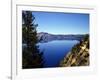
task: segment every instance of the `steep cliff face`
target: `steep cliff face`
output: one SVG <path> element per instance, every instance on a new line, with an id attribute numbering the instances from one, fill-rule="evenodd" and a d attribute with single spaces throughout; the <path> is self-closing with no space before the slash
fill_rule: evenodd
<path id="1" fill-rule="evenodd" d="M 64 67 L 75 66 L 88 66 L 90 62 L 89 61 L 89 35 L 86 35 L 82 41 L 79 42 L 81 43 L 76 44 L 72 49 L 64 58 L 60 63 L 60 67 Z"/>

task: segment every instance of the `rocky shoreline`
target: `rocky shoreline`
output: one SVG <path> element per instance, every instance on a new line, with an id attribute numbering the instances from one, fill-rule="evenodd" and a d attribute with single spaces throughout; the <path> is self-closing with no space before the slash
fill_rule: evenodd
<path id="1" fill-rule="evenodd" d="M 69 53 L 67 53 L 63 60 L 60 62 L 60 67 L 64 67 L 75 66 L 89 66 L 90 63 L 89 58 L 89 37 L 87 34 L 84 39 L 85 40 L 83 40 L 79 43 L 75 45 Z"/>

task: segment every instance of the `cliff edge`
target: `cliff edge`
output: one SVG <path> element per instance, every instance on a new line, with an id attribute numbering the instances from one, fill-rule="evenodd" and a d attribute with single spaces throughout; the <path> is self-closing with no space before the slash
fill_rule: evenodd
<path id="1" fill-rule="evenodd" d="M 72 49 L 69 53 L 68 52 L 64 58 L 60 63 L 60 67 L 65 67 L 78 66 L 89 66 L 89 62 L 90 64 L 89 59 L 89 35 L 85 35 L 84 39 L 79 42 L 79 43 L 74 46 L 73 47 Z"/>

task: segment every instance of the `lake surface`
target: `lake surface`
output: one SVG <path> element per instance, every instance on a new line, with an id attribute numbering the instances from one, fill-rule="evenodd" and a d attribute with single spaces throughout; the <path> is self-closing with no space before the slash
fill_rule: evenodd
<path id="1" fill-rule="evenodd" d="M 40 51 L 44 52 L 43 53 L 44 64 L 44 68 L 51 67 L 59 67 L 60 62 L 64 57 L 71 49 L 74 45 L 78 43 L 78 41 L 74 40 L 55 40 L 57 41 L 53 41 L 45 43 L 38 43 Z"/>

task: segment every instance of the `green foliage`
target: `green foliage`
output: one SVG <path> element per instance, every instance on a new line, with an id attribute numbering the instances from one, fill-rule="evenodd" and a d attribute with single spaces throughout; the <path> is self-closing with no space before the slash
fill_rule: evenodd
<path id="1" fill-rule="evenodd" d="M 72 66 L 76 66 L 76 64 L 74 63 L 72 64 L 70 65 Z"/>
<path id="2" fill-rule="evenodd" d="M 70 50 L 70 54 L 66 54 L 69 55 L 63 58 L 65 59 L 61 61 L 60 65 L 61 67 L 65 66 L 63 67 L 67 66 L 65 67 L 72 66 L 88 66 L 90 62 L 89 59 L 90 54 L 89 53 L 89 34 L 85 34 L 87 35 L 84 35 L 83 39 L 77 44 L 73 46 L 71 52 Z"/>
<path id="3" fill-rule="evenodd" d="M 39 51 L 38 47 L 40 47 L 36 45 L 38 42 L 37 33 L 36 28 L 38 25 L 39 24 L 35 24 L 35 19 L 34 14 L 33 16 L 31 11 L 23 11 L 22 14 L 22 43 L 27 45 L 25 46 L 23 46 L 22 55 L 22 68 L 36 68 L 43 67 L 43 61 L 42 57 L 43 53 Z"/>
<path id="4" fill-rule="evenodd" d="M 89 39 L 89 34 L 86 34 L 84 37 L 83 41 L 88 41 Z"/>
<path id="5" fill-rule="evenodd" d="M 89 50 L 89 35 L 88 34 L 84 35 L 84 36 L 83 40 L 78 43 L 79 44 L 74 45 L 72 49 L 72 53 L 78 53 L 80 50 L 81 49 L 80 46 L 82 46 L 85 41 L 87 41 L 87 47 Z"/>
<path id="6" fill-rule="evenodd" d="M 79 43 L 75 45 L 74 45 L 71 51 L 72 51 L 73 54 L 78 53 L 80 50 L 80 43 Z"/>

